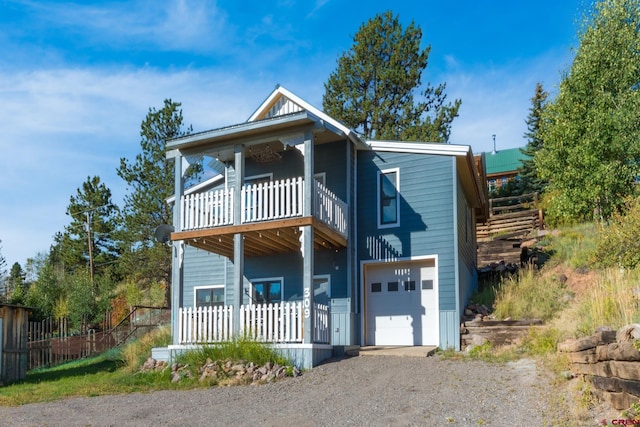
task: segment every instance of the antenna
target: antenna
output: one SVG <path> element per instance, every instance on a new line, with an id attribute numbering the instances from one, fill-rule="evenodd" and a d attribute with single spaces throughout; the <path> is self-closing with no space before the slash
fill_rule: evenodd
<path id="1" fill-rule="evenodd" d="M 496 154 L 497 153 L 496 146 L 496 134 L 494 134 L 492 135 L 493 143 L 493 149 L 492 154 Z"/>
<path id="2" fill-rule="evenodd" d="M 174 231 L 174 227 L 171 225 L 166 224 L 162 224 L 155 229 L 154 233 L 155 239 L 161 243 L 168 243 L 170 240 L 170 236 L 173 231 Z"/>

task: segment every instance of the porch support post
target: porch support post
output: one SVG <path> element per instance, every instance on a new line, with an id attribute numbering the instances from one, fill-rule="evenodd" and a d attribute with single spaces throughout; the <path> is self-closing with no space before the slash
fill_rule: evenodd
<path id="1" fill-rule="evenodd" d="M 183 271 L 183 257 L 184 243 L 180 240 L 174 240 L 172 243 L 172 272 L 171 295 L 171 326 L 172 342 L 175 346 L 179 344 L 179 335 L 178 324 L 179 310 L 182 305 L 183 283 L 184 276 Z M 175 197 L 173 209 L 173 223 L 174 231 L 178 232 L 181 231 L 181 219 L 182 211 L 181 200 L 183 195 L 184 183 L 184 172 L 188 166 L 184 158 L 178 150 L 174 158 L 174 193 Z"/>
<path id="2" fill-rule="evenodd" d="M 240 309 L 243 299 L 244 275 L 244 239 L 241 233 L 234 234 L 234 259 L 233 302 L 233 318 L 234 334 L 239 334 L 240 330 Z M 234 195 L 234 225 L 240 225 L 242 221 L 242 217 L 241 206 L 242 196 L 241 192 L 244 181 L 244 172 L 245 166 L 244 147 L 236 144 L 234 158 L 235 172 Z"/>
<path id="3" fill-rule="evenodd" d="M 314 291 L 313 286 L 314 264 L 314 237 L 313 226 L 310 225 L 302 227 L 302 243 L 301 247 L 303 259 L 303 292 L 304 329 L 303 343 L 313 343 L 314 337 Z M 307 130 L 304 135 L 304 177 L 303 200 L 303 216 L 309 216 L 313 215 L 314 209 L 313 203 L 314 157 L 313 134 Z"/>

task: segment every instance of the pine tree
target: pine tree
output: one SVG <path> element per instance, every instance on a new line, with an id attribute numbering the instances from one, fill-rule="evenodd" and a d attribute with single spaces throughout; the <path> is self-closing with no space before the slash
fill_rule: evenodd
<path id="1" fill-rule="evenodd" d="M 81 187 L 77 189 L 75 196 L 71 196 L 67 211 L 71 221 L 62 233 L 57 233 L 54 237 L 55 244 L 52 249 L 50 258 L 52 262 L 61 264 L 66 272 L 73 272 L 79 268 L 83 269 L 88 272 L 90 276 L 114 262 L 118 256 L 118 248 L 115 235 L 118 208 L 112 203 L 111 192 L 98 176 L 88 177 Z"/>
<path id="2" fill-rule="evenodd" d="M 122 244 L 122 255 L 120 264 L 129 279 L 143 287 L 155 283 L 164 284 L 166 290 L 165 303 L 170 305 L 171 252 L 170 247 L 154 240 L 154 229 L 163 224 L 172 224 L 172 209 L 167 200 L 174 194 L 174 159 L 168 160 L 165 154 L 165 145 L 168 140 L 187 135 L 193 130 L 190 126 L 184 129 L 181 105 L 168 99 L 164 101 L 164 106 L 159 110 L 151 108 L 141 125 L 141 153 L 136 156 L 135 162 L 131 163 L 125 158 L 121 158 L 120 165 L 116 173 L 127 183 L 130 193 L 125 196 L 121 222 L 122 226 L 120 237 Z M 196 178 L 202 169 L 199 164 L 190 168 L 186 175 L 187 180 Z"/>
<path id="3" fill-rule="evenodd" d="M 430 46 L 420 50 L 422 30 L 412 22 L 404 29 L 398 18 L 389 11 L 377 15 L 361 26 L 355 36 L 352 48 L 339 58 L 337 67 L 325 84 L 325 94 L 323 98 L 323 111 L 370 139 L 384 139 L 417 140 L 433 142 L 449 142 L 451 123 L 458 114 L 461 100 L 446 104 L 445 83 L 433 88 L 429 83 L 421 94 L 417 92 L 422 85 L 422 76 L 427 67 Z M 413 98 L 418 94 L 418 100 Z"/>
<path id="4" fill-rule="evenodd" d="M 540 134 L 540 130 L 542 115 L 548 95 L 541 83 L 537 83 L 534 96 L 531 99 L 531 106 L 529 110 L 529 114 L 526 121 L 527 125 L 527 131 L 524 135 L 528 141 L 526 146 L 520 151 L 530 158 L 521 161 L 522 165 L 519 172 L 520 178 L 521 193 L 542 193 L 548 182 L 540 178 L 534 160 L 537 153 L 543 146 L 543 141 Z"/>

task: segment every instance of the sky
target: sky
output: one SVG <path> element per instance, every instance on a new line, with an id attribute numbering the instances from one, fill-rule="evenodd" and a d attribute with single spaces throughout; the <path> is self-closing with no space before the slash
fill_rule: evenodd
<path id="1" fill-rule="evenodd" d="M 120 206 L 128 188 L 116 173 L 122 157 L 133 160 L 140 151 L 140 125 L 150 108 L 161 108 L 166 98 L 182 103 L 184 122 L 199 131 L 245 122 L 278 83 L 321 110 L 325 81 L 336 68 L 338 58 L 351 47 L 358 28 L 376 14 L 391 10 L 405 27 L 413 21 L 423 31 L 423 47 L 431 46 L 428 65 L 422 79 L 434 86 L 445 82 L 448 100 L 462 99 L 462 105 L 452 126 L 451 143 L 470 145 L 475 153 L 492 150 L 494 137 L 498 149 L 525 146 L 526 120 L 537 81 L 553 96 L 563 73 L 570 65 L 586 0 L 539 0 L 533 3 L 509 0 L 390 1 L 362 0 L 278 0 L 274 1 L 156 0 L 102 1 L 0 0 L 0 251 L 9 267 L 18 261 L 24 269 L 27 259 L 49 251 L 54 235 L 71 222 L 65 213 L 70 199 L 88 178 L 97 175 L 112 192 L 114 203 Z"/>

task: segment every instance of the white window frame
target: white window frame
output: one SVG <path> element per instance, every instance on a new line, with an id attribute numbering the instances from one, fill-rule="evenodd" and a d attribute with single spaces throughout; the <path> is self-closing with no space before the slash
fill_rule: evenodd
<path id="1" fill-rule="evenodd" d="M 249 297 L 249 302 L 251 305 L 264 304 L 262 303 L 258 303 L 254 302 L 254 282 L 264 282 L 268 281 L 272 282 L 279 281 L 280 283 L 280 303 L 284 302 L 284 277 L 268 277 L 264 278 L 253 278 L 248 281 L 250 282 L 249 289 L 250 294 Z"/>
<path id="2" fill-rule="evenodd" d="M 195 286 L 193 289 L 193 307 L 196 308 L 198 307 L 197 302 L 197 291 L 199 290 L 210 289 L 222 288 L 223 290 L 223 297 L 222 306 L 226 306 L 226 290 L 224 285 L 207 285 L 205 286 Z"/>
<path id="3" fill-rule="evenodd" d="M 377 228 L 380 229 L 391 228 L 400 226 L 400 167 L 377 171 L 377 183 L 376 187 L 377 191 L 376 198 L 376 202 Z M 396 173 L 396 179 L 395 185 L 396 191 L 396 222 L 385 224 L 382 223 L 381 189 L 381 176 L 390 173 Z"/>

